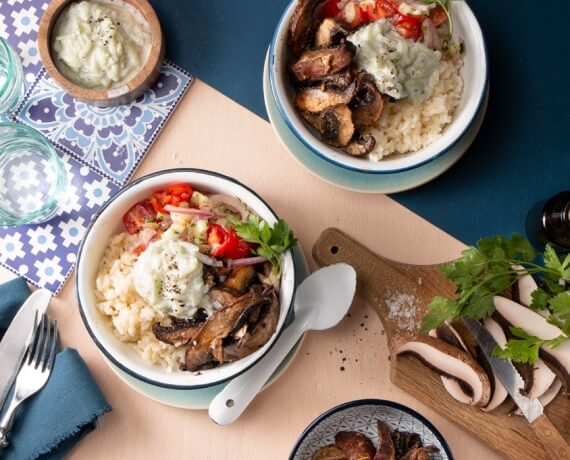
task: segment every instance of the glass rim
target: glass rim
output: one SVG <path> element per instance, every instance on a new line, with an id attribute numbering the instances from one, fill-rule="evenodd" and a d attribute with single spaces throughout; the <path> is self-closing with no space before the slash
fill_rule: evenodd
<path id="1" fill-rule="evenodd" d="M 14 52 L 12 48 L 6 39 L 0 37 L 0 50 L 4 52 L 7 58 L 7 62 L 8 62 L 6 79 L 0 88 L 0 94 L 4 93 L 9 85 L 11 84 L 11 81 L 14 75 L 14 58 L 13 54 Z"/>

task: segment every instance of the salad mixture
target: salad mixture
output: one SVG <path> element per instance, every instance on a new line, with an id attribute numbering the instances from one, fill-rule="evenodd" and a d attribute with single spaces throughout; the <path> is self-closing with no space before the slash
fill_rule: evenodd
<path id="1" fill-rule="evenodd" d="M 450 122 L 461 97 L 463 85 L 459 72 L 462 63 L 463 45 L 452 40 L 453 24 L 449 0 L 324 0 L 299 0 L 290 23 L 289 44 L 294 57 L 291 67 L 291 76 L 296 89 L 295 105 L 307 122 L 320 132 L 322 140 L 352 155 L 377 160 L 393 153 L 408 153 L 425 147 L 438 138 L 446 125 Z"/>
<path id="2" fill-rule="evenodd" d="M 135 343 L 143 358 L 170 368 L 181 366 L 182 370 L 198 371 L 243 358 L 263 346 L 275 332 L 280 314 L 279 295 L 282 254 L 297 242 L 284 220 L 280 220 L 272 227 L 253 212 L 237 198 L 194 190 L 190 183 L 171 184 L 132 206 L 123 217 L 124 232 L 114 237 L 107 248 L 97 278 L 98 308 L 111 319 L 115 331 L 121 340 Z"/>

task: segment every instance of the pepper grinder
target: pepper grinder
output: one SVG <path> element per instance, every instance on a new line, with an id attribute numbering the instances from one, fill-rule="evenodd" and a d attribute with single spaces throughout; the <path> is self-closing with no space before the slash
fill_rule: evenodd
<path id="1" fill-rule="evenodd" d="M 532 207 L 527 216 L 526 225 L 527 236 L 534 246 L 542 248 L 549 243 L 557 248 L 566 251 L 570 251 L 570 191 L 564 191 L 554 196 L 549 199 L 538 203 Z"/>

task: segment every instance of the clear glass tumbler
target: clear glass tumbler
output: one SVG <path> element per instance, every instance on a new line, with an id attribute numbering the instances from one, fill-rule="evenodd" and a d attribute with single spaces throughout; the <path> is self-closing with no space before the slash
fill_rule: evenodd
<path id="1" fill-rule="evenodd" d="M 18 54 L 13 50 L 5 39 L 0 38 L 0 114 L 7 114 L 15 111 L 23 98 L 24 92 L 24 78 L 22 64 Z"/>
<path id="2" fill-rule="evenodd" d="M 65 198 L 64 194 L 67 187 L 67 175 L 63 162 L 49 142 L 37 131 L 27 126 L 12 122 L 0 123 L 0 226 L 10 226 L 46 222 L 55 216 Z"/>

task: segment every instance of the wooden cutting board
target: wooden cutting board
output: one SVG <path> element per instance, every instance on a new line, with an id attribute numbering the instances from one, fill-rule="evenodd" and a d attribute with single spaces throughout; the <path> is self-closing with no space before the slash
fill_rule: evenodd
<path id="1" fill-rule="evenodd" d="M 390 375 L 392 382 L 501 453 L 510 460 L 548 460 L 542 447 L 523 416 L 508 415 L 510 408 L 501 407 L 502 413 L 486 413 L 474 407 L 458 403 L 443 388 L 439 375 L 426 367 L 417 360 L 408 356 L 396 357 L 392 354 L 397 344 L 414 337 L 427 310 L 427 306 L 434 295 L 452 296 L 454 286 L 440 274 L 436 266 L 415 266 L 392 261 L 375 254 L 339 230 L 330 228 L 321 233 L 313 248 L 313 258 L 322 266 L 343 262 L 353 265 L 357 273 L 357 293 L 374 308 L 383 324 L 392 356 Z M 546 408 L 545 412 L 567 441 L 570 442 L 570 398 L 560 395 Z"/>

